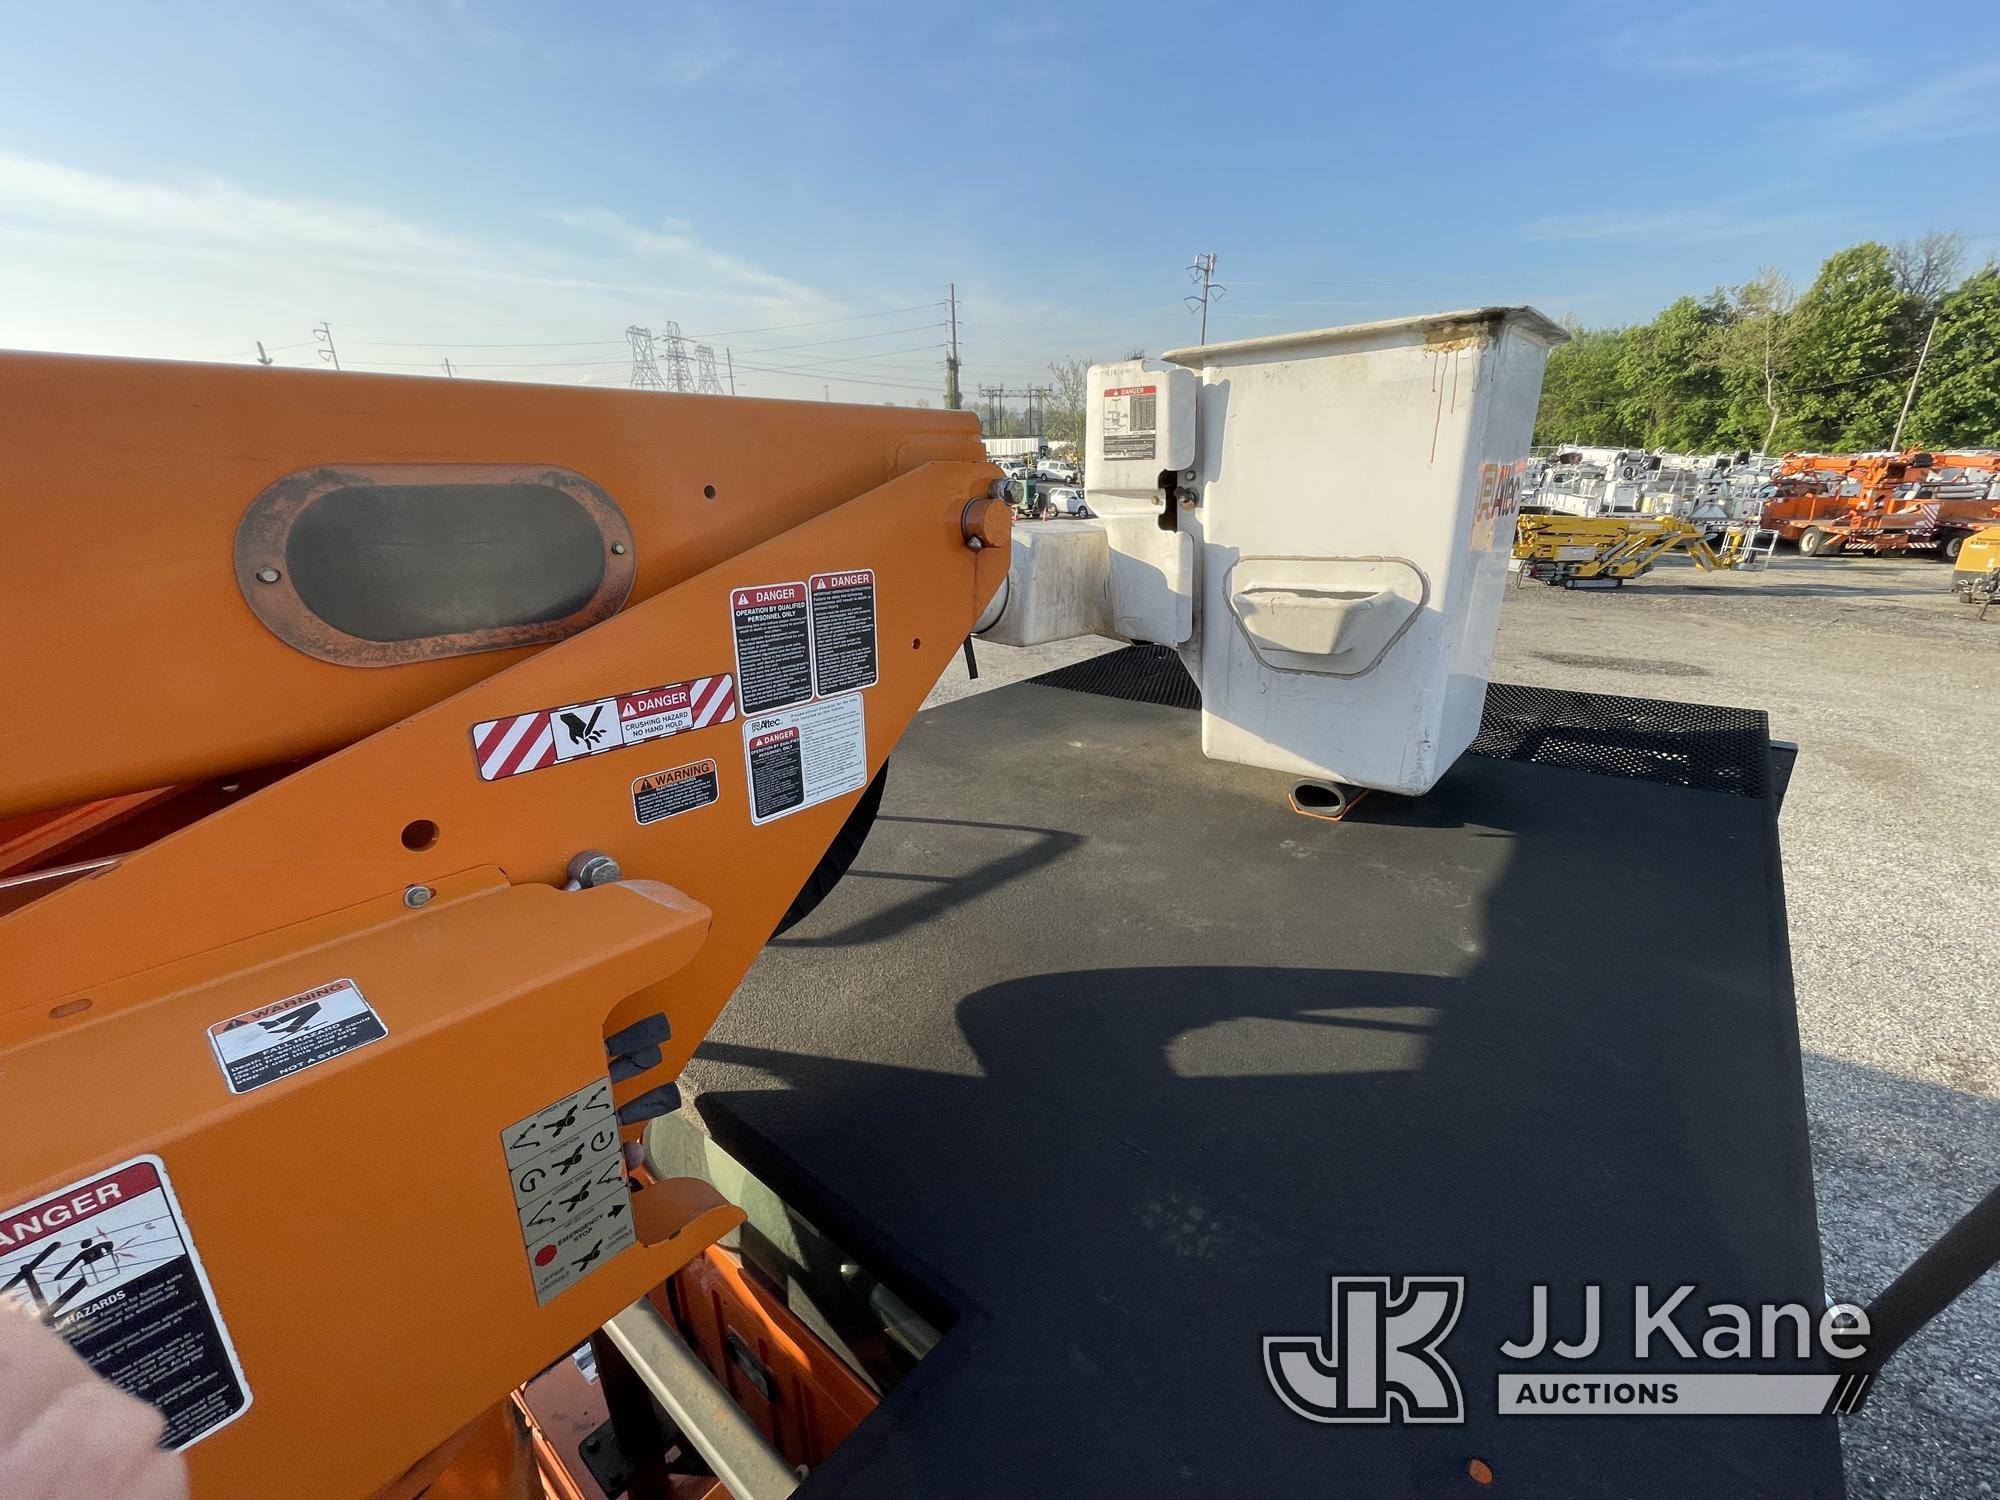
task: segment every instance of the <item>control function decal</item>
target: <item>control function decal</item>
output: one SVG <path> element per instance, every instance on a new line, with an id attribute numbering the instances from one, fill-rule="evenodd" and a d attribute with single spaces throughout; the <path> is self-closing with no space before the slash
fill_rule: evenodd
<path id="1" fill-rule="evenodd" d="M 542 1306 L 635 1242 L 630 1202 L 609 1079 L 598 1079 L 510 1126 L 501 1137 L 536 1300 Z"/>

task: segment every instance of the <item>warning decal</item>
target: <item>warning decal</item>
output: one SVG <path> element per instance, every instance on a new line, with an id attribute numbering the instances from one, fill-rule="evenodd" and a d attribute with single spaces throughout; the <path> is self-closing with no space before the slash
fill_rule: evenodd
<path id="1" fill-rule="evenodd" d="M 777 714 L 746 719 L 743 731 L 753 824 L 761 824 L 843 794 L 860 790 L 867 783 L 867 753 L 862 700 L 859 694 L 848 694 Z"/>
<path id="2" fill-rule="evenodd" d="M 609 1080 L 600 1078 L 509 1127 L 501 1137 L 537 1303 L 541 1306 L 634 1242 L 629 1194 Z"/>
<path id="3" fill-rule="evenodd" d="M 183 1450 L 240 1416 L 251 1404 L 250 1392 L 161 1160 L 148 1154 L 0 1215 L 0 1303 L 15 1302 L 61 1334 L 100 1376 L 159 1409 L 166 1420 L 161 1447 Z"/>
<path id="4" fill-rule="evenodd" d="M 242 1094 L 386 1037 L 388 1029 L 351 979 L 341 979 L 219 1022 L 207 1029 L 210 1043 L 230 1092 Z"/>
<path id="5" fill-rule="evenodd" d="M 735 679 L 729 674 L 718 674 L 576 704 L 482 722 L 472 729 L 473 752 L 481 780 L 492 781 L 600 753 L 726 722 L 737 717 Z"/>
<path id="6" fill-rule="evenodd" d="M 631 783 L 635 820 L 642 825 L 658 822 L 677 814 L 714 804 L 719 796 L 717 764 L 712 758 L 639 777 Z"/>
<path id="7" fill-rule="evenodd" d="M 809 582 L 814 694 L 824 696 L 875 685 L 878 680 L 875 574 L 870 568 L 846 572 L 813 574 Z"/>
<path id="8" fill-rule="evenodd" d="M 1156 456 L 1157 386 L 1150 384 L 1106 389 L 1103 395 L 1102 418 L 1102 457 L 1113 460 L 1150 460 Z"/>
<path id="9" fill-rule="evenodd" d="M 735 588 L 730 596 L 738 692 L 744 714 L 757 713 L 809 700 L 813 694 L 807 585 L 795 582 Z"/>

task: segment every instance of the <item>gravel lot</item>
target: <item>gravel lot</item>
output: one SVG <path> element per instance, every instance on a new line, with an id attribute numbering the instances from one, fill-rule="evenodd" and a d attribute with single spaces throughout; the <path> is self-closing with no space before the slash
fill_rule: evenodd
<path id="1" fill-rule="evenodd" d="M 1835 1295 L 1866 1301 L 2000 1179 L 2000 1000 L 1994 936 L 2000 927 L 2000 842 L 1992 838 L 1992 761 L 2000 734 L 2000 614 L 1981 624 L 1946 592 L 1948 568 L 1935 562 L 1780 555 L 1768 571 L 1703 575 L 1688 565 L 1667 566 L 1617 592 L 1568 592 L 1534 585 L 1509 591 L 1492 676 L 1503 681 L 1760 708 L 1801 753 L 1780 821 L 1827 1281 Z M 2000 1272 L 1992 1273 L 1902 1352 L 1863 1413 L 1843 1423 L 1850 1494 L 1894 1500 L 2000 1494 Z M 977 684 L 955 663 L 931 696 L 941 703 L 1113 648 L 1093 639 L 1022 651 L 982 645 Z"/>

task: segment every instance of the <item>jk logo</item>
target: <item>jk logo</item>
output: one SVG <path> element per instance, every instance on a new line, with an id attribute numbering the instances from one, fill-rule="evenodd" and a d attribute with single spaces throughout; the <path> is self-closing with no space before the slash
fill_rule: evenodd
<path id="1" fill-rule="evenodd" d="M 1400 1293 L 1392 1299 L 1389 1277 L 1335 1277 L 1331 1279 L 1331 1326 L 1326 1337 L 1270 1336 L 1263 1341 L 1266 1373 L 1280 1400 L 1297 1415 L 1321 1423 L 1461 1423 L 1464 1419 L 1462 1394 L 1455 1374 L 1437 1350 L 1457 1322 L 1463 1299 L 1463 1277 L 1401 1277 Z"/>

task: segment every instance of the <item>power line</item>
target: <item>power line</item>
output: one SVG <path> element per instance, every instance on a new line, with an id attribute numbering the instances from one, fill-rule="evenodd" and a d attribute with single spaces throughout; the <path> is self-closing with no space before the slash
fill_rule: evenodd
<path id="1" fill-rule="evenodd" d="M 747 349 L 745 353 L 761 353 L 784 352 L 799 349 L 822 347 L 830 345 L 932 330 L 947 327 L 946 322 L 942 321 L 926 325 L 913 325 L 909 327 L 812 341 L 782 346 L 762 346 L 752 349 Z"/>
<path id="2" fill-rule="evenodd" d="M 776 322 L 757 328 L 720 328 L 711 334 L 696 334 L 696 338 L 727 338 L 732 334 L 781 334 L 792 328 L 823 328 L 837 322 L 859 322 L 864 318 L 889 318 L 900 312 L 925 312 L 931 308 L 942 308 L 942 302 L 918 302 L 914 308 L 882 308 L 882 312 L 851 312 L 842 318 L 817 318 L 811 322 Z"/>

